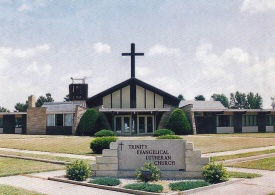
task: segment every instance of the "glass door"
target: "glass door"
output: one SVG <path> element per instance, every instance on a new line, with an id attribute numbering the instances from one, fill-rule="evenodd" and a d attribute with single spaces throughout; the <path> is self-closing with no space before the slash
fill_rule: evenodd
<path id="1" fill-rule="evenodd" d="M 141 133 L 145 133 L 146 132 L 145 129 L 145 117 L 139 117 L 138 128 L 139 131 L 137 132 Z"/>
<path id="2" fill-rule="evenodd" d="M 131 131 L 131 116 L 115 116 L 115 122 L 114 127 L 115 125 L 115 131 L 118 133 L 130 133 Z"/>
<path id="3" fill-rule="evenodd" d="M 142 134 L 145 133 L 153 133 L 154 131 L 154 116 L 145 116 L 147 115 L 143 116 L 141 115 L 139 116 L 138 117 L 138 133 Z"/>

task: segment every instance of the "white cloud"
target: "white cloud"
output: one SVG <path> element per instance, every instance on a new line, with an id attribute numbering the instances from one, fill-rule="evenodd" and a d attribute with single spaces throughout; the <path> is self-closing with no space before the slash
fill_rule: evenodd
<path id="1" fill-rule="evenodd" d="M 25 72 L 26 74 L 30 73 L 28 74 L 33 73 L 39 75 L 46 75 L 51 72 L 52 67 L 48 64 L 47 64 L 43 66 L 39 66 L 38 67 L 37 62 L 34 62 L 28 66 Z"/>
<path id="2" fill-rule="evenodd" d="M 23 4 L 16 10 L 20 12 L 27 11 L 31 11 L 36 7 L 41 7 L 45 6 L 45 5 L 44 1 L 40 0 L 35 0 L 37 1 L 30 2 L 26 4 Z"/>
<path id="3" fill-rule="evenodd" d="M 149 49 L 148 56 L 157 55 L 161 54 L 172 55 L 179 56 L 181 51 L 180 50 L 179 48 L 169 48 L 158 44 Z"/>
<path id="4" fill-rule="evenodd" d="M 143 77 L 144 76 L 153 75 L 153 70 L 147 67 L 136 67 L 136 75 L 139 76 Z"/>
<path id="5" fill-rule="evenodd" d="M 20 49 L 16 49 L 1 47 L 0 50 L 0 55 L 12 57 L 22 58 L 26 58 L 31 57 L 42 51 L 46 51 L 50 48 L 48 44 L 43 44 L 45 45 L 40 45 L 36 47 L 32 48 L 24 49 L 26 50 Z"/>
<path id="6" fill-rule="evenodd" d="M 94 46 L 94 50 L 95 49 L 97 53 L 110 53 L 111 49 L 111 48 L 108 44 L 104 44 L 100 42 L 98 44 L 97 42 Z"/>
<path id="7" fill-rule="evenodd" d="M 252 14 L 255 13 L 259 12 L 263 12 L 267 10 L 275 10 L 275 1 L 273 0 L 244 0 L 240 8 L 241 11 L 247 12 Z"/>

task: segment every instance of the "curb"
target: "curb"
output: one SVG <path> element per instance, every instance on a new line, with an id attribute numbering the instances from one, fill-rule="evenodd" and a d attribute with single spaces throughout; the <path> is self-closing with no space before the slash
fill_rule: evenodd
<path id="1" fill-rule="evenodd" d="M 49 180 L 68 183 L 78 185 L 89 187 L 91 187 L 108 190 L 114 191 L 123 192 L 134 194 L 147 195 L 159 195 L 164 193 L 156 193 L 143 191 L 127 189 L 123 188 L 119 188 L 108 186 L 82 182 L 69 180 L 55 177 L 48 177 L 48 181 Z M 203 191 L 231 184 L 245 180 L 244 178 L 239 178 L 241 179 L 233 179 L 229 181 L 217 184 L 213 184 L 209 186 L 199 187 L 199 188 L 183 191 L 178 191 L 170 193 L 167 193 L 167 195 L 185 195 Z"/>
<path id="2" fill-rule="evenodd" d="M 171 193 L 168 195 L 185 195 L 192 194 L 198 192 L 206 191 L 206 190 L 218 188 L 218 187 L 228 185 L 239 182 L 245 180 L 245 178 L 241 178 L 239 179 L 233 179 L 229 181 L 216 184 L 213 184 L 209 186 L 206 186 L 197 188 L 184 191 L 180 191 Z"/>
<path id="3" fill-rule="evenodd" d="M 43 162 L 56 164 L 67 165 L 71 165 L 74 163 L 62 161 L 52 160 L 43 159 L 30 157 L 18 156 L 14 155 L 0 154 L 0 157 L 17 158 L 16 159 L 30 160 Z"/>
<path id="4" fill-rule="evenodd" d="M 75 181 L 64 179 L 59 178 L 55 177 L 48 177 L 48 181 L 49 180 L 55 181 L 68 183 L 78 185 L 89 187 L 92 187 L 107 190 L 115 191 L 120 192 L 124 192 L 132 194 L 147 195 L 159 195 L 162 193 L 156 193 L 143 191 L 127 189 L 123 188 L 120 188 L 108 186 L 96 184 L 80 182 L 79 181 Z"/>

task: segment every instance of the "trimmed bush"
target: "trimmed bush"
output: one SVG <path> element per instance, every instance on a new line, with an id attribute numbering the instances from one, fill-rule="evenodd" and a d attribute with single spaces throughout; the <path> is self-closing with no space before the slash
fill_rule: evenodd
<path id="1" fill-rule="evenodd" d="M 191 126 L 184 112 L 180 109 L 175 109 L 170 115 L 166 125 L 167 128 L 170 129 L 178 135 L 185 135 L 194 133 L 192 131 L 192 130 Z"/>
<path id="2" fill-rule="evenodd" d="M 162 135 L 164 136 L 160 136 L 155 139 L 184 139 L 182 137 L 175 135 Z"/>
<path id="3" fill-rule="evenodd" d="M 96 138 L 90 142 L 90 147 L 93 151 L 94 153 L 98 154 L 102 154 L 102 150 L 105 149 L 109 149 L 109 146 L 111 142 L 116 142 L 118 138 L 116 137 L 100 137 Z"/>
<path id="4" fill-rule="evenodd" d="M 155 184 L 141 183 L 137 183 L 133 184 L 130 184 L 123 186 L 123 188 L 137 190 L 145 191 L 150 192 L 154 192 L 159 193 L 163 191 L 163 187 L 164 186 Z"/>
<path id="5" fill-rule="evenodd" d="M 77 159 L 72 165 L 66 165 L 66 173 L 65 177 L 71 180 L 79 181 L 83 181 L 90 177 L 90 169 L 89 165 L 82 160 L 78 161 Z"/>
<path id="6" fill-rule="evenodd" d="M 157 137 L 165 135 L 175 135 L 175 133 L 169 129 L 161 129 L 156 131 L 153 133 L 154 138 L 155 137 Z"/>
<path id="7" fill-rule="evenodd" d="M 151 178 L 150 176 L 149 181 L 158 181 L 160 177 L 161 171 L 158 167 L 151 162 L 149 163 L 145 163 L 145 167 L 141 167 L 141 169 L 136 169 L 136 173 L 135 174 L 138 180 L 144 181 L 146 180 L 141 173 L 142 170 L 149 170 L 151 173 Z"/>
<path id="8" fill-rule="evenodd" d="M 217 164 L 217 165 L 213 163 L 209 163 L 209 164 L 203 167 L 202 169 L 202 173 L 206 181 L 210 183 L 218 183 L 223 182 L 228 180 L 229 176 L 228 172 L 227 172 L 226 168 L 224 168 L 222 163 Z"/>
<path id="9" fill-rule="evenodd" d="M 108 130 L 102 130 L 97 132 L 93 135 L 96 137 L 109 137 L 116 136 L 116 133 L 114 131 Z"/>
<path id="10" fill-rule="evenodd" d="M 79 135 L 90 135 L 90 136 L 94 135 L 95 131 L 94 127 L 96 123 L 97 119 L 99 115 L 97 111 L 94 109 L 87 109 L 86 111 L 81 118 L 79 123 L 77 127 L 76 134 Z"/>
<path id="11" fill-rule="evenodd" d="M 178 191 L 182 191 L 196 188 L 211 185 L 207 182 L 203 181 L 185 181 L 187 182 L 182 182 L 170 183 L 169 186 L 171 189 L 172 190 Z"/>
<path id="12" fill-rule="evenodd" d="M 97 178 L 90 181 L 88 182 L 90 183 L 102 185 L 113 186 L 119 185 L 121 182 L 119 179 L 107 177 L 102 177 L 104 178 Z"/>

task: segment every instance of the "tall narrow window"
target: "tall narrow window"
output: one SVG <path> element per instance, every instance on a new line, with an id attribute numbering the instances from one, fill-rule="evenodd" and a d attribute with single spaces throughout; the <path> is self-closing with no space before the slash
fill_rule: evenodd
<path id="1" fill-rule="evenodd" d="M 116 130 L 117 132 L 121 132 L 122 128 L 121 130 L 121 125 L 122 123 L 121 122 L 122 118 L 120 117 L 116 117 L 116 123 L 115 127 L 116 125 Z"/>
<path id="2" fill-rule="evenodd" d="M 55 126 L 63 126 L 63 114 L 56 114 L 55 117 Z"/>
<path id="3" fill-rule="evenodd" d="M 15 119 L 15 127 L 17 128 L 21 128 L 22 126 L 22 116 L 16 116 Z"/>
<path id="4" fill-rule="evenodd" d="M 54 126 L 54 116 L 52 113 L 51 115 L 47 115 L 47 126 Z"/>
<path id="5" fill-rule="evenodd" d="M 73 120 L 73 115 L 71 114 L 65 114 L 64 117 L 65 123 L 64 121 L 65 126 L 72 126 Z"/>

